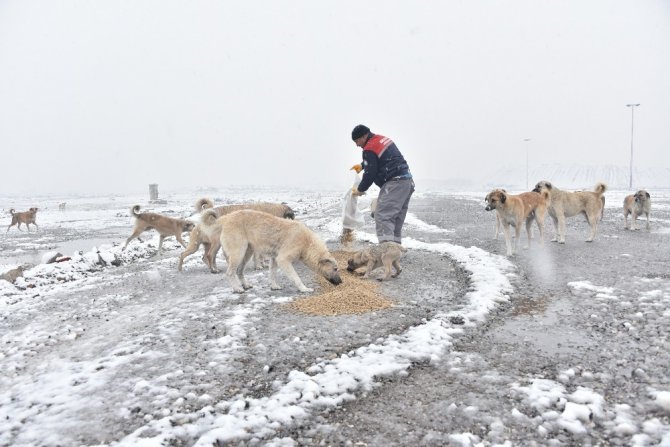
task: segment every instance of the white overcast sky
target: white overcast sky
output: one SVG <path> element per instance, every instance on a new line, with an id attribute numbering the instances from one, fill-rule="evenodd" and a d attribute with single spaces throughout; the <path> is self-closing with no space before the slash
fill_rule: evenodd
<path id="1" fill-rule="evenodd" d="M 670 167 L 670 0 L 391 1 L 171 1 L 57 1 L 0 0 L 0 149 L 3 159 L 0 194 L 147 191 L 149 183 L 158 183 L 161 190 L 237 184 L 337 186 L 350 180 L 347 169 L 361 158 L 349 135 L 358 122 L 395 140 L 417 180 L 479 177 L 502 166 L 525 164 L 526 137 L 532 163 L 629 164 L 632 114 L 626 103 L 641 103 L 635 110 L 635 164 L 640 167 Z"/>

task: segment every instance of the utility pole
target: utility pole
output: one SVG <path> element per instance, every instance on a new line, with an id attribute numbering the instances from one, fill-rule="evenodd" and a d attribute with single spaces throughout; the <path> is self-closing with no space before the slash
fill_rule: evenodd
<path id="1" fill-rule="evenodd" d="M 633 190 L 632 189 L 633 163 L 633 152 L 634 118 L 634 111 L 635 107 L 640 106 L 639 102 L 638 104 L 627 104 L 626 107 L 631 107 L 631 143 L 630 156 L 629 189 Z"/>
<path id="2" fill-rule="evenodd" d="M 526 191 L 530 190 L 529 189 L 529 162 L 528 164 L 529 156 L 529 152 L 528 148 L 529 142 L 532 139 L 528 138 L 527 138 L 522 141 L 526 142 Z"/>

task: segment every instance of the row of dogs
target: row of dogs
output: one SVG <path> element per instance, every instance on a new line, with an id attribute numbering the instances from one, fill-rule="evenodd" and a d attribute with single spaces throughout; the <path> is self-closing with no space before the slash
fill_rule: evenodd
<path id="1" fill-rule="evenodd" d="M 181 254 L 177 267 L 180 272 L 185 258 L 194 253 L 203 245 L 205 250 L 203 261 L 213 274 L 219 272 L 216 263 L 217 253 L 221 248 L 227 262 L 227 275 L 234 292 L 241 293 L 252 287 L 244 276 L 244 268 L 253 256 L 257 269 L 262 258 L 269 258 L 271 290 L 280 289 L 277 279 L 277 268 L 281 269 L 301 292 L 313 292 L 311 288 L 306 287 L 293 267 L 294 262 L 301 261 L 309 268 L 336 286 L 342 282 L 336 260 L 316 234 L 302 223 L 294 220 L 295 214 L 288 205 L 263 202 L 243 205 L 229 205 L 214 207 L 210 199 L 200 199 L 195 206 L 200 215 L 200 223 L 149 212 L 139 213 L 140 205 L 135 205 L 130 210 L 136 220 L 134 230 L 121 249 L 125 250 L 129 242 L 145 231 L 155 229 L 159 234 L 159 252 L 165 237 L 174 236 L 185 249 Z M 353 272 L 365 266 L 364 278 L 368 278 L 373 270 L 383 266 L 385 271 L 382 281 L 396 276 L 402 271 L 399 260 L 405 248 L 394 242 L 385 242 L 356 252 L 348 261 L 347 270 Z M 189 244 L 185 244 L 181 236 L 184 231 L 190 231 Z"/>
<path id="2" fill-rule="evenodd" d="M 537 183 L 532 191 L 514 195 L 509 194 L 503 189 L 494 189 L 485 196 L 486 211 L 496 210 L 496 239 L 501 226 L 505 237 L 507 257 L 512 255 L 519 249 L 521 226 L 525 223 L 529 247 L 531 239 L 531 225 L 534 220 L 537 224 L 540 235 L 540 244 L 544 244 L 544 222 L 547 211 L 554 224 L 556 235 L 551 241 L 565 244 L 566 219 L 583 213 L 591 227 L 591 233 L 586 242 L 592 242 L 596 235 L 598 221 L 602 220 L 605 204 L 606 185 L 599 181 L 595 186 L 594 191 L 578 191 L 574 192 L 561 190 L 548 181 L 544 180 Z M 649 220 L 651 209 L 651 196 L 646 190 L 640 190 L 633 194 L 626 196 L 623 203 L 623 211 L 626 228 L 636 229 L 637 217 L 646 215 L 646 229 L 650 227 Z M 515 227 L 515 243 L 513 248 L 509 226 Z M 628 215 L 632 215 L 632 227 L 628 222 Z"/>

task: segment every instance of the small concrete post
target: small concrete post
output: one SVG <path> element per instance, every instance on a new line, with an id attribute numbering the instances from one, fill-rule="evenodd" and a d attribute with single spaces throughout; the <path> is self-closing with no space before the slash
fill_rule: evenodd
<path id="1" fill-rule="evenodd" d="M 159 200 L 158 199 L 158 184 L 150 184 L 149 186 L 150 196 L 150 200 L 151 202 Z"/>

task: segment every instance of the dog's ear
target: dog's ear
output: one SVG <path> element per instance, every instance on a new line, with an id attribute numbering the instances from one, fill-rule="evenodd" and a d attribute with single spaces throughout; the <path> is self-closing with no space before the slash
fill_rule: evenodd
<path id="1" fill-rule="evenodd" d="M 503 202 L 503 205 L 506 201 L 506 195 L 507 194 L 503 193 L 501 194 L 500 195 L 500 200 L 502 204 Z"/>
<path id="2" fill-rule="evenodd" d="M 647 192 L 645 192 L 647 198 L 649 199 L 650 198 L 650 194 Z"/>
<path id="3" fill-rule="evenodd" d="M 500 190 L 503 192 L 506 193 L 506 190 L 504 188 Z"/>

